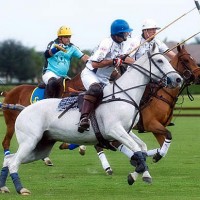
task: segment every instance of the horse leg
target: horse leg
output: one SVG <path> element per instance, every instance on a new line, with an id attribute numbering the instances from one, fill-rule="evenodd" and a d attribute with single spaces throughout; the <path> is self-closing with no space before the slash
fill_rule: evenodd
<path id="1" fill-rule="evenodd" d="M 161 123 L 157 122 L 158 123 L 154 124 L 154 128 L 151 129 L 158 142 L 160 145 L 160 149 L 155 149 L 148 152 L 149 155 L 154 152 L 155 153 L 153 157 L 153 162 L 158 162 L 161 158 L 166 156 L 167 153 L 171 143 L 172 137 L 171 132 L 162 125 Z"/>
<path id="2" fill-rule="evenodd" d="M 49 166 L 53 166 L 53 164 L 49 157 L 46 157 L 41 160 L 43 160 L 45 165 Z"/>
<path id="3" fill-rule="evenodd" d="M 123 144 L 127 147 L 132 151 L 134 152 L 134 159 L 138 160 L 137 161 L 137 165 L 135 169 L 135 172 L 138 173 L 143 173 L 146 171 L 148 171 L 148 167 L 146 163 L 146 158 L 144 154 L 143 155 L 140 147 L 137 142 L 135 142 L 131 136 L 125 131 L 123 127 L 117 124 L 116 123 L 115 127 L 110 127 L 110 129 L 109 133 L 117 140 Z M 132 185 L 135 181 L 134 177 L 130 174 L 128 176 L 128 184 Z M 149 178 L 151 181 L 151 177 L 149 173 Z M 131 178 L 131 182 L 130 180 Z"/>
<path id="4" fill-rule="evenodd" d="M 131 130 L 130 135 L 133 139 L 136 143 L 137 141 L 137 143 L 140 147 L 142 151 L 142 152 L 146 153 L 147 151 L 147 146 L 145 142 L 140 139 L 137 135 L 133 133 L 133 130 L 132 132 Z"/>
<path id="5" fill-rule="evenodd" d="M 69 149 L 69 150 L 73 150 L 79 147 L 79 154 L 83 156 L 84 154 L 85 156 L 86 146 L 84 145 L 80 145 L 80 146 L 76 144 L 62 143 L 59 147 L 60 150 Z"/>
<path id="6" fill-rule="evenodd" d="M 102 166 L 105 171 L 107 175 L 112 175 L 113 173 L 113 171 L 109 163 L 103 150 L 104 149 L 98 146 L 99 145 L 94 145 L 95 150 L 96 148 L 97 154 L 101 162 Z"/>
<path id="7" fill-rule="evenodd" d="M 8 176 L 9 170 L 7 166 L 3 166 L 2 171 L 1 169 L 0 180 L 0 193 L 10 193 L 9 189 L 6 187 L 6 181 Z"/>
<path id="8" fill-rule="evenodd" d="M 14 127 L 17 115 L 16 114 L 17 111 L 14 112 L 10 111 L 4 111 L 4 117 L 6 125 L 6 133 L 2 142 L 2 144 L 4 151 L 4 155 L 9 155 L 10 153 L 10 149 L 9 151 L 10 146 L 10 142 L 13 136 L 14 132 Z"/>

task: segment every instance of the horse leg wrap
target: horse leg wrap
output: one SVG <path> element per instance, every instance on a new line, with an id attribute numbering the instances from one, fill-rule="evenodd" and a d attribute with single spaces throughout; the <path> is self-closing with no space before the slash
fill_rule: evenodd
<path id="1" fill-rule="evenodd" d="M 78 147 L 80 146 L 76 144 L 69 144 L 68 148 L 69 150 L 73 150 L 77 148 Z"/>
<path id="2" fill-rule="evenodd" d="M 167 153 L 171 143 L 171 140 L 167 139 L 166 138 L 160 150 L 160 154 L 163 158 Z"/>
<path id="3" fill-rule="evenodd" d="M 4 152 L 4 154 L 5 156 L 10 154 L 10 150 L 9 149 L 5 149 Z"/>
<path id="4" fill-rule="evenodd" d="M 9 170 L 8 167 L 3 167 L 1 171 L 0 180 L 0 188 L 6 185 L 6 182 L 8 175 Z"/>
<path id="5" fill-rule="evenodd" d="M 143 156 L 145 155 L 141 153 L 143 152 L 137 151 L 139 152 L 135 152 L 134 155 L 134 159 L 136 159 L 136 163 L 137 163 L 136 167 L 135 172 L 139 173 L 143 173 L 144 171 L 148 170 L 148 165 L 147 167 L 145 160 L 147 159 Z"/>
<path id="6" fill-rule="evenodd" d="M 10 175 L 15 186 L 16 191 L 20 194 L 20 192 L 23 187 L 21 183 L 20 179 L 18 175 L 18 173 L 14 173 L 10 174 Z"/>

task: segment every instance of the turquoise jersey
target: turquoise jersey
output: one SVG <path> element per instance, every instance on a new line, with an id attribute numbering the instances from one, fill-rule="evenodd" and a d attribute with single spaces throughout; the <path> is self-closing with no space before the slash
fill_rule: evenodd
<path id="1" fill-rule="evenodd" d="M 59 51 L 56 53 L 51 57 L 47 59 L 48 62 L 46 70 L 48 71 L 52 71 L 54 73 L 58 76 L 62 77 L 66 77 L 69 70 L 71 58 L 74 57 L 80 58 L 84 55 L 79 48 L 72 44 L 68 44 L 70 45 L 65 46 L 66 52 L 60 51 Z M 53 43 L 51 47 L 52 48 L 53 48 L 55 43 Z"/>

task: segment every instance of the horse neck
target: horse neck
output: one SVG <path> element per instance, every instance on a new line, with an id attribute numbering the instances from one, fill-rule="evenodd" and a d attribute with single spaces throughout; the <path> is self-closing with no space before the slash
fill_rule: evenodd
<path id="1" fill-rule="evenodd" d="M 121 98 L 129 100 L 131 99 L 122 91 L 123 90 L 125 90 L 128 95 L 137 103 L 139 104 L 140 101 L 144 92 L 145 88 L 148 83 L 148 79 L 145 75 L 141 73 L 137 70 L 133 69 L 128 69 L 120 78 L 116 80 L 116 84 L 117 86 L 114 86 L 114 93 L 118 92 L 115 96 L 117 98 Z M 104 90 L 104 97 L 113 93 L 113 84 L 109 84 L 111 85 L 106 86 Z M 118 88 L 118 86 L 119 86 L 121 88 Z"/>

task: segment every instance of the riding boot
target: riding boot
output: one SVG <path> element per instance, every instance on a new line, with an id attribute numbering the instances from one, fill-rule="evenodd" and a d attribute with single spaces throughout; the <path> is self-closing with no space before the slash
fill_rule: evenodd
<path id="1" fill-rule="evenodd" d="M 86 99 L 84 99 L 82 108 L 81 113 L 81 114 L 78 130 L 81 134 L 82 133 L 87 130 L 89 129 L 90 125 L 89 115 L 94 109 L 94 107 L 95 103 L 90 101 Z"/>
<path id="2" fill-rule="evenodd" d="M 46 84 L 45 94 L 44 98 L 58 98 L 58 92 L 60 88 L 60 86 L 57 79 L 53 77 L 51 78 L 50 78 L 47 85 Z"/>

